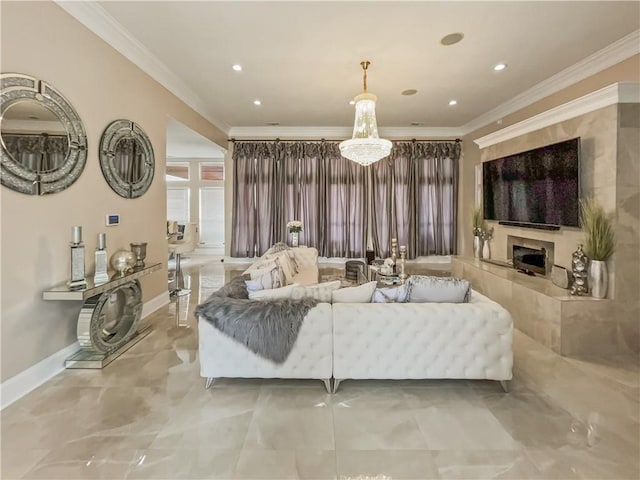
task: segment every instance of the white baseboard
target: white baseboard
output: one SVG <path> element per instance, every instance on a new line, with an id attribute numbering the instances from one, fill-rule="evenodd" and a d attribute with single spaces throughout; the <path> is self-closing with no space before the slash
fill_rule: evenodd
<path id="1" fill-rule="evenodd" d="M 160 308 L 168 304 L 170 300 L 170 296 L 168 291 L 166 291 L 161 294 L 150 300 L 143 305 L 142 314 L 141 316 L 143 319 Z"/>
<path id="2" fill-rule="evenodd" d="M 10 405 L 64 370 L 64 363 L 66 359 L 77 352 L 80 348 L 78 341 L 56 352 L 43 360 L 5 381 L 0 384 L 0 410 Z M 169 303 L 169 292 L 163 292 L 163 293 L 145 303 L 142 310 L 142 318 L 144 318 L 165 305 Z"/>

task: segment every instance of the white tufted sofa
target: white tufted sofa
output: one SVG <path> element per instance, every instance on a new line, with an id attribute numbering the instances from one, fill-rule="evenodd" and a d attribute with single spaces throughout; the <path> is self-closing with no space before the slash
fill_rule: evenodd
<path id="1" fill-rule="evenodd" d="M 507 310 L 474 290 L 469 303 L 454 304 L 448 303 L 414 303 L 362 304 L 338 303 L 332 305 L 333 321 L 333 375 L 335 379 L 333 391 L 337 391 L 340 381 L 347 379 L 487 379 L 499 381 L 505 390 L 512 375 L 513 356 L 512 351 L 512 320 Z"/>
<path id="2" fill-rule="evenodd" d="M 331 303 L 319 303 L 308 312 L 301 327 L 296 341 L 286 361 L 281 366 L 257 355 L 221 332 L 204 319 L 199 318 L 199 355 L 201 376 L 207 378 L 207 388 L 211 385 L 212 380 L 219 377 L 240 378 L 282 378 L 315 379 L 323 380 L 328 391 L 330 391 L 330 380 L 332 376 L 333 344 Z"/>

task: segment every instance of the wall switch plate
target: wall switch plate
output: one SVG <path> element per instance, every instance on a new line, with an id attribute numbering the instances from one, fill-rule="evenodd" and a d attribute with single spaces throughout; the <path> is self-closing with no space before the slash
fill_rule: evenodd
<path id="1" fill-rule="evenodd" d="M 107 215 L 106 216 L 106 226 L 115 226 L 120 224 L 120 215 L 118 214 L 109 214 Z"/>

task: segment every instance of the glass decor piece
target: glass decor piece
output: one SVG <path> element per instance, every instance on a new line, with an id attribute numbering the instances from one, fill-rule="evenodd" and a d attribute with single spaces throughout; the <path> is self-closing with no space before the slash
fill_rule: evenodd
<path id="1" fill-rule="evenodd" d="M 86 288 L 87 282 L 85 276 L 85 248 L 82 239 L 82 226 L 74 226 L 72 229 L 72 240 L 70 244 L 70 279 L 67 286 L 71 289 L 79 289 Z"/>
<path id="2" fill-rule="evenodd" d="M 588 294 L 588 286 L 587 282 L 588 274 L 587 269 L 589 260 L 583 250 L 583 246 L 581 243 L 572 255 L 572 266 L 573 284 L 570 291 L 571 295 L 582 296 Z"/>

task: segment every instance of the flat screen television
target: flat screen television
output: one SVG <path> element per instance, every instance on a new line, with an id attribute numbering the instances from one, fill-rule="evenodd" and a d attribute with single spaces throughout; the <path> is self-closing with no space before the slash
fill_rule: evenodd
<path id="1" fill-rule="evenodd" d="M 580 137 L 523 152 L 483 163 L 483 211 L 485 219 L 528 226 L 579 226 L 580 162 Z"/>

